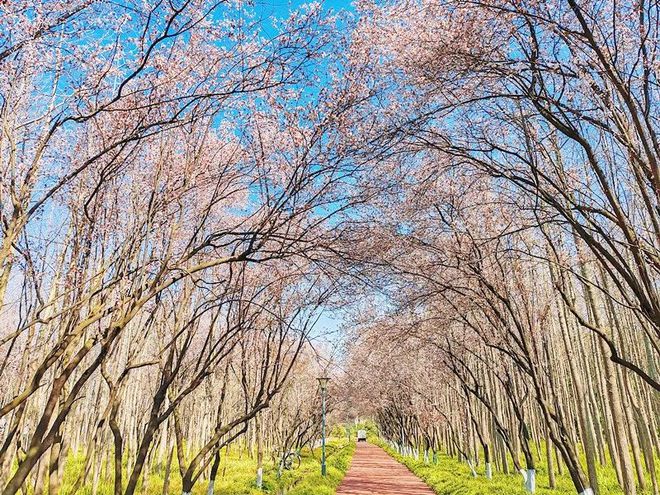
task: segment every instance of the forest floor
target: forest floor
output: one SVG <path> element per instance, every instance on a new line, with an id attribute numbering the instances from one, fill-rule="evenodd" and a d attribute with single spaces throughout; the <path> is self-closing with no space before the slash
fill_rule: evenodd
<path id="1" fill-rule="evenodd" d="M 276 467 L 270 459 L 264 463 L 264 484 L 262 489 L 258 489 L 255 484 L 257 466 L 256 459 L 243 448 L 223 449 L 220 466 L 214 492 L 219 495 L 257 495 L 286 493 L 288 495 L 334 495 L 336 490 L 349 466 L 356 443 L 343 438 L 332 437 L 328 439 L 327 452 L 327 476 L 321 476 L 321 448 L 316 448 L 313 452 L 308 448 L 302 449 L 302 464 L 297 469 L 286 471 L 278 478 Z M 74 491 L 74 487 L 84 468 L 85 460 L 83 453 L 69 455 L 65 468 L 60 495 L 94 495 L 110 495 L 114 494 L 112 477 L 108 474 L 112 469 L 108 464 L 95 491 L 91 482 L 85 483 L 78 491 Z M 137 491 L 142 495 L 163 495 L 164 467 L 157 462 L 150 472 L 146 483 L 142 482 Z M 182 492 L 181 478 L 175 455 L 171 470 L 169 494 L 176 495 Z M 192 495 L 206 495 L 208 488 L 208 480 L 202 480 L 193 487 Z M 33 495 L 33 484 L 29 485 L 23 493 L 27 495 Z"/>
<path id="2" fill-rule="evenodd" d="M 395 460 L 382 449 L 372 444 L 364 443 L 358 443 L 350 468 L 338 489 L 337 495 L 433 495 L 433 491 L 423 482 L 409 471 L 406 467 Z"/>

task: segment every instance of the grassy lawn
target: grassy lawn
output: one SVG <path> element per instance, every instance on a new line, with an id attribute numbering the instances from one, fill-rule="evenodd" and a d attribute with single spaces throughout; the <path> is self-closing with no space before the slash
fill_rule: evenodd
<path id="1" fill-rule="evenodd" d="M 302 451 L 302 462 L 300 467 L 294 470 L 284 472 L 278 480 L 276 469 L 270 459 L 264 461 L 264 483 L 262 491 L 255 487 L 256 468 L 256 460 L 249 458 L 245 452 L 240 458 L 235 449 L 222 456 L 215 487 L 215 495 L 254 495 L 266 493 L 277 494 L 286 489 L 286 495 L 333 495 L 347 470 L 353 455 L 355 443 L 344 438 L 329 438 L 327 446 L 327 476 L 323 477 L 320 473 L 321 448 L 317 448 L 313 452 L 308 448 Z M 84 464 L 83 456 L 70 456 L 66 465 L 61 495 L 70 495 L 74 484 Z M 161 495 L 163 487 L 163 472 L 151 473 L 146 485 L 138 489 L 137 493 L 147 495 Z M 182 486 L 178 468 L 174 459 L 170 480 L 170 495 L 180 495 Z M 112 495 L 113 491 L 112 479 L 102 479 L 98 485 L 97 495 Z M 208 480 L 200 480 L 193 489 L 193 495 L 206 495 Z M 90 482 L 76 492 L 81 495 L 92 495 L 92 487 Z"/>
<path id="2" fill-rule="evenodd" d="M 275 472 L 271 469 L 268 475 L 269 485 L 276 488 L 290 486 L 287 495 L 333 495 L 349 467 L 355 448 L 355 441 L 349 442 L 345 439 L 332 439 L 327 446 L 327 474 L 324 478 L 320 473 L 320 449 L 316 449 L 313 456 L 308 453 L 303 452 L 303 462 L 299 469 L 286 472 L 278 485 L 276 481 Z"/>
<path id="3" fill-rule="evenodd" d="M 422 479 L 439 495 L 522 495 L 526 493 L 522 486 L 522 475 L 509 475 L 493 472 L 493 479 L 488 481 L 483 474 L 483 466 L 476 468 L 479 475 L 476 479 L 471 474 L 469 467 L 455 458 L 444 455 L 438 455 L 438 464 L 425 464 L 420 455 L 420 461 L 410 457 L 404 457 L 400 455 L 385 442 L 381 441 L 377 436 L 372 436 L 369 441 L 380 446 L 396 459 L 407 466 L 411 471 Z M 562 475 L 556 474 L 556 489 L 550 489 L 546 462 L 545 458 L 537 460 L 537 494 L 542 495 L 572 494 L 576 493 L 569 476 L 565 471 Z M 618 485 L 616 479 L 616 475 L 611 467 L 606 467 L 599 470 L 600 491 L 601 495 L 620 495 L 624 493 Z M 638 491 L 638 494 L 652 494 L 652 487 L 644 491 Z M 647 475 L 647 482 L 650 486 L 650 480 Z"/>

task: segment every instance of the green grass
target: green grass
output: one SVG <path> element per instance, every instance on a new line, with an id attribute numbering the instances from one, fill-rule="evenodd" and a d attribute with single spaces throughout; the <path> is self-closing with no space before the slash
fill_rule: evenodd
<path id="1" fill-rule="evenodd" d="M 241 458 L 232 454 L 222 459 L 215 486 L 215 493 L 225 495 L 245 495 L 259 492 L 254 488 L 256 468 L 256 461 L 245 456 Z M 82 456 L 75 455 L 68 458 L 65 468 L 61 495 L 70 495 L 76 479 L 84 464 L 84 460 Z M 164 479 L 162 470 L 150 473 L 146 487 L 141 484 L 135 493 L 147 495 L 162 495 Z M 182 482 L 175 460 L 171 470 L 169 495 L 180 495 L 182 491 Z M 99 480 L 97 495 L 113 495 L 113 480 L 109 478 Z M 206 493 L 207 481 L 200 481 L 193 489 L 194 495 L 201 495 Z M 89 495 L 93 494 L 91 480 L 76 493 L 82 495 Z M 127 480 L 124 473 L 124 487 Z"/>
<path id="2" fill-rule="evenodd" d="M 404 457 L 400 455 L 385 442 L 373 435 L 369 440 L 373 443 L 382 447 L 397 460 L 405 465 L 415 474 L 422 479 L 439 495 L 522 495 L 526 493 L 522 486 L 522 475 L 505 475 L 494 471 L 492 480 L 486 479 L 483 472 L 483 466 L 477 467 L 478 478 L 474 478 L 468 466 L 455 458 L 439 454 L 437 464 L 425 464 L 420 454 L 420 461 L 410 457 Z M 565 471 L 562 475 L 555 473 L 556 483 L 556 489 L 550 489 L 546 462 L 544 458 L 537 460 L 537 494 L 542 495 L 575 494 L 575 490 L 569 476 Z M 615 473 L 611 467 L 606 467 L 599 470 L 600 495 L 622 495 L 623 493 L 617 482 Z M 652 489 L 650 488 L 637 494 L 652 494 Z M 650 480 L 647 475 L 647 481 L 650 486 Z"/>
<path id="3" fill-rule="evenodd" d="M 279 486 L 292 487 L 287 491 L 287 495 L 333 495 L 349 467 L 356 446 L 353 441 L 349 442 L 345 439 L 334 439 L 327 445 L 327 473 L 324 478 L 320 473 L 320 458 L 319 448 L 313 455 L 304 455 L 301 467 L 297 470 L 287 472 L 283 476 Z M 271 480 L 274 473 L 270 473 Z"/>
<path id="4" fill-rule="evenodd" d="M 330 438 L 327 445 L 327 476 L 321 476 L 321 449 L 303 449 L 301 466 L 295 470 L 287 471 L 278 480 L 276 468 L 270 460 L 264 462 L 263 490 L 259 490 L 255 484 L 257 464 L 255 459 L 249 457 L 244 451 L 240 457 L 236 449 L 231 450 L 229 454 L 223 453 L 215 485 L 215 494 L 220 495 L 242 495 L 277 494 L 286 489 L 286 495 L 334 495 L 338 486 L 349 467 L 355 447 L 355 443 L 344 438 Z M 84 467 L 84 457 L 80 455 L 70 455 L 66 462 L 61 495 L 70 495 L 75 482 Z M 140 486 L 136 493 L 143 495 L 161 495 L 164 481 L 163 470 L 158 469 L 150 474 L 146 486 Z M 177 464 L 174 458 L 170 479 L 170 495 L 181 495 L 182 486 Z M 113 495 L 113 479 L 101 479 L 98 486 L 97 495 Z M 200 480 L 193 488 L 193 495 L 205 495 L 209 482 Z M 77 495 L 92 495 L 91 481 L 78 490 Z M 29 488 L 28 495 L 32 492 Z"/>
<path id="5" fill-rule="evenodd" d="M 422 457 L 417 462 L 414 458 L 400 456 L 387 444 L 379 439 L 377 430 L 366 425 L 358 425 L 348 429 L 351 440 L 346 440 L 346 428 L 337 428 L 327 445 L 327 477 L 322 477 L 320 473 L 320 449 L 303 449 L 301 468 L 284 472 L 281 479 L 277 478 L 276 468 L 269 459 L 264 462 L 264 490 L 258 490 L 255 485 L 256 460 L 234 448 L 229 453 L 223 452 L 216 482 L 216 495 L 241 495 L 278 494 L 286 488 L 286 495 L 334 495 L 350 464 L 355 448 L 355 429 L 366 428 L 369 432 L 369 441 L 379 445 L 423 480 L 439 495 L 524 495 L 521 476 L 512 474 L 508 476 L 494 471 L 492 480 L 487 480 L 483 474 L 483 465 L 477 467 L 478 477 L 474 479 L 467 465 L 452 457 L 439 454 L 437 464 L 425 464 Z M 550 490 L 545 457 L 537 460 L 537 494 L 544 495 L 576 494 L 567 472 L 556 474 L 556 488 Z M 70 495 L 74 483 L 84 466 L 84 457 L 80 455 L 69 455 L 66 464 L 61 495 Z M 599 476 L 601 495 L 622 495 L 612 467 L 600 468 Z M 136 492 L 141 495 L 161 495 L 163 484 L 163 469 L 156 469 L 149 477 L 146 487 L 142 486 Z M 175 458 L 173 462 L 170 483 L 170 495 L 181 495 L 181 480 Z M 102 479 L 99 484 L 97 495 L 113 495 L 112 479 Z M 193 495 L 206 495 L 207 481 L 200 480 L 193 489 Z M 76 492 L 82 495 L 92 495 L 91 482 Z M 639 495 L 651 494 L 649 489 Z"/>

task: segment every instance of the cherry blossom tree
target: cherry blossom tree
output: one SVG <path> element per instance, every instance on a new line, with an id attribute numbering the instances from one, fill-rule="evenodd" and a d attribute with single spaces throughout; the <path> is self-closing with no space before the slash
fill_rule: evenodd
<path id="1" fill-rule="evenodd" d="M 189 491 L 222 447 L 247 431 L 245 426 L 281 392 L 307 338 L 308 328 L 332 284 L 317 261 L 332 252 L 340 224 L 328 220 L 350 202 L 349 148 L 339 146 L 339 116 L 351 104 L 349 84 L 330 85 L 323 93 L 314 90 L 331 67 L 320 65 L 330 47 L 335 19 L 316 5 L 305 6 L 271 26 L 264 25 L 250 5 L 200 0 L 150 5 L 138 1 L 118 5 L 98 2 L 2 4 L 1 99 L 2 132 L 0 296 L 4 325 L 0 338 L 2 380 L 0 466 L 3 493 L 12 494 L 32 483 L 41 491 L 46 478 L 55 494 L 68 448 L 85 444 L 87 457 L 82 483 L 110 452 L 103 443 L 112 435 L 115 493 L 133 494 L 152 463 L 155 441 L 165 450 L 172 444 L 171 429 L 187 420 L 180 411 L 221 370 L 237 369 L 233 382 L 236 401 L 198 436 L 197 454 L 178 452 L 185 491 Z M 85 407 L 99 412 L 80 426 Z M 122 479 L 122 466 L 128 456 L 127 480 Z M 262 353 L 246 359 L 249 349 Z"/>

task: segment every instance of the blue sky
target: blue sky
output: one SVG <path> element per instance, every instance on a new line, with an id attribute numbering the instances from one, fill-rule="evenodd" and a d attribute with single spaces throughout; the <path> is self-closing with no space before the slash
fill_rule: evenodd
<path id="1" fill-rule="evenodd" d="M 313 3 L 313 2 L 298 0 L 258 0 L 255 7 L 256 11 L 263 15 L 264 18 L 274 16 L 280 18 L 287 17 L 290 12 L 307 3 Z M 352 0 L 319 0 L 319 2 L 325 10 L 333 11 L 346 10 L 353 11 Z"/>
<path id="2" fill-rule="evenodd" d="M 293 10 L 299 6 L 309 2 L 298 0 L 293 0 L 289 1 L 283 0 L 262 0 L 256 5 L 260 6 L 263 5 L 271 9 L 275 13 L 280 14 L 284 14 L 289 11 Z M 335 10 L 346 9 L 352 9 L 351 0 L 326 0 L 321 2 L 324 8 Z"/>
<path id="3" fill-rule="evenodd" d="M 340 329 L 344 322 L 340 311 L 325 310 L 316 324 L 312 337 L 317 344 L 325 345 L 333 347 L 340 343 L 342 335 Z M 299 0 L 261 0 L 256 4 L 256 8 L 265 10 L 259 13 L 266 17 L 287 17 L 290 12 L 305 4 L 311 2 Z M 335 12 L 341 10 L 353 10 L 352 0 L 327 0 L 319 1 L 324 9 Z"/>

